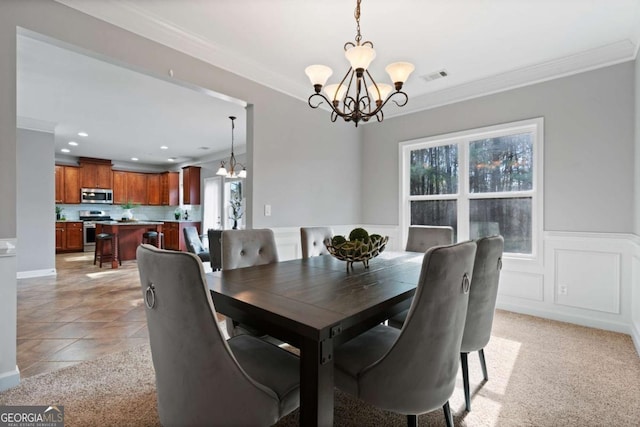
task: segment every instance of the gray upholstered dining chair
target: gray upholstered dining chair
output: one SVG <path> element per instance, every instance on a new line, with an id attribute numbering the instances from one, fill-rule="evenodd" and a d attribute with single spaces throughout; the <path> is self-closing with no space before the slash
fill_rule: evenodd
<path id="1" fill-rule="evenodd" d="M 408 237 L 405 250 L 412 252 L 425 252 L 430 248 L 436 246 L 453 244 L 454 240 L 454 231 L 452 227 L 446 226 L 436 226 L 414 225 L 408 227 Z M 407 310 L 388 319 L 388 325 L 401 329 L 407 314 Z"/>
<path id="2" fill-rule="evenodd" d="M 333 236 L 333 232 L 331 228 L 327 227 L 300 227 L 301 240 L 302 258 L 308 258 L 314 256 L 329 254 L 329 253 L 324 243 L 330 242 Z"/>
<path id="3" fill-rule="evenodd" d="M 222 250 L 221 246 L 222 236 L 222 230 L 216 229 L 209 229 L 207 232 L 211 267 L 213 271 L 221 270 L 222 266 Z"/>
<path id="4" fill-rule="evenodd" d="M 227 270 L 260 265 L 278 262 L 279 260 L 273 231 L 269 229 L 250 229 L 248 230 L 224 230 L 222 233 L 222 270 Z M 227 317 L 226 319 L 227 331 L 230 337 L 242 334 L 259 335 L 264 335 L 261 331 L 239 323 Z"/>
<path id="5" fill-rule="evenodd" d="M 448 226 L 411 225 L 408 229 L 408 237 L 405 251 L 420 252 L 424 252 L 428 249 L 434 246 L 445 245 L 449 245 L 454 243 L 454 231 L 452 227 Z"/>
<path id="6" fill-rule="evenodd" d="M 155 370 L 158 411 L 161 425 L 270 425 L 299 406 L 299 360 L 296 356 L 260 339 L 245 335 L 225 340 L 216 320 L 215 308 L 204 275 L 203 265 L 195 255 L 186 252 L 168 251 L 144 244 L 137 248 L 137 259 L 147 321 L 153 365 Z"/>
<path id="7" fill-rule="evenodd" d="M 188 251 L 198 256 L 202 262 L 210 262 L 210 257 L 208 248 L 204 246 L 201 240 L 196 227 L 194 226 L 184 226 L 183 231 L 186 246 Z"/>
<path id="8" fill-rule="evenodd" d="M 490 339 L 496 303 L 500 273 L 502 266 L 502 259 L 504 244 L 503 236 L 492 236 L 476 239 L 477 249 L 474 265 L 473 275 L 465 326 L 461 347 L 461 362 L 466 408 L 467 412 L 471 410 L 467 356 L 469 352 L 478 351 L 484 380 L 488 380 L 488 376 L 484 354 L 484 348 L 488 343 Z"/>
<path id="9" fill-rule="evenodd" d="M 444 411 L 447 425 L 452 427 L 453 421 L 448 401 L 454 390 L 459 363 L 459 355 L 466 315 L 476 247 L 476 242 L 469 241 L 454 245 L 433 247 L 425 253 L 417 289 L 404 326 L 401 330 L 383 325 L 379 325 L 336 348 L 334 352 L 335 382 L 337 387 L 379 408 L 407 415 L 408 425 L 417 425 L 417 415 L 442 407 Z"/>

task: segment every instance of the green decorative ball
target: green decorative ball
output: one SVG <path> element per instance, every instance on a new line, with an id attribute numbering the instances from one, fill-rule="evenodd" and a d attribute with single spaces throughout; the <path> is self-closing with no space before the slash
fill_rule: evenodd
<path id="1" fill-rule="evenodd" d="M 331 241 L 332 246 L 338 246 L 348 241 L 346 239 L 344 236 L 340 235 L 337 235 L 333 237 Z"/>
<path id="2" fill-rule="evenodd" d="M 367 243 L 369 240 L 369 235 L 367 231 L 365 229 L 361 228 L 355 228 L 350 232 L 349 236 L 349 240 L 352 241 L 361 241 Z"/>

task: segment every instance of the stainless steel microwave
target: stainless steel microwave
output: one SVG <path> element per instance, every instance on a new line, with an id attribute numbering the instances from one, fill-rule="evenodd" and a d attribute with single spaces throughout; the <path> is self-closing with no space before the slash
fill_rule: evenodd
<path id="1" fill-rule="evenodd" d="M 113 191 L 110 189 L 101 189 L 81 188 L 81 203 L 102 204 L 113 204 Z"/>

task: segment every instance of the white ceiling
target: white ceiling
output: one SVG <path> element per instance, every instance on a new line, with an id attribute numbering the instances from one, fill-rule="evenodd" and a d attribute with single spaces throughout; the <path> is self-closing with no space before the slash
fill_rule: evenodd
<path id="1" fill-rule="evenodd" d="M 361 27 L 363 39 L 374 43 L 378 55 L 370 70 L 378 82 L 387 81 L 384 65 L 399 60 L 408 60 L 417 66 L 405 87 L 410 103 L 401 110 L 388 109 L 386 117 L 419 110 L 634 59 L 637 53 L 640 36 L 640 0 L 362 0 Z M 308 64 L 322 63 L 334 69 L 333 83 L 348 70 L 342 49 L 345 42 L 353 41 L 355 34 L 354 9 L 356 0 L 159 0 L 142 2 L 130 0 L 57 0 L 62 3 L 298 98 L 305 100 L 313 91 L 303 71 Z M 138 145 L 148 150 L 145 139 L 177 141 L 198 140 L 198 147 L 220 139 L 228 145 L 229 130 L 219 138 L 212 130 L 190 129 L 189 117 L 211 123 L 217 118 L 222 123 L 229 113 L 196 115 L 203 107 L 197 107 L 186 117 L 174 111 L 159 111 L 153 123 L 141 123 L 137 114 L 145 111 L 145 103 L 127 90 L 129 96 L 117 100 L 121 106 L 140 104 L 136 110 L 116 116 L 117 128 L 129 130 L 119 135 L 111 134 L 104 140 L 130 157 Z M 184 98 L 188 104 L 179 110 L 200 105 L 198 101 L 176 93 L 185 89 L 147 82 L 155 104 L 168 108 L 165 101 Z M 86 84 L 88 93 L 106 93 L 100 87 L 114 84 L 125 77 L 116 72 L 108 78 L 105 70 L 104 81 L 94 79 Z M 108 107 L 84 110 L 85 114 L 74 119 L 73 125 L 100 121 Z M 63 123 L 48 117 L 52 110 L 61 110 L 59 105 L 30 108 L 26 111 L 35 119 Z M 177 135 L 166 129 L 153 132 L 164 116 L 186 125 Z M 428 83 L 420 77 L 445 68 L 450 76 Z M 62 80 L 55 84 L 58 96 L 66 96 L 80 79 L 72 85 Z M 115 96 L 116 86 L 109 86 L 109 94 Z M 199 152 L 189 151 L 185 156 L 196 157 Z M 208 132 L 215 137 L 202 138 Z M 69 69 L 59 77 L 63 80 Z M 117 145 L 126 140 L 124 148 Z"/>

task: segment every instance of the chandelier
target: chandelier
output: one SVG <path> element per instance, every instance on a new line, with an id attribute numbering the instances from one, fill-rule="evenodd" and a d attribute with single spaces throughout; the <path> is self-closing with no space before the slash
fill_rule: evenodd
<path id="1" fill-rule="evenodd" d="M 394 103 L 400 107 L 406 105 L 408 98 L 407 94 L 401 90 L 404 83 L 415 68 L 413 64 L 406 62 L 397 62 L 388 65 L 385 69 L 389 75 L 394 86 L 382 83 L 376 83 L 367 69 L 376 55 L 372 42 L 368 41 L 361 42 L 362 37 L 360 31 L 360 6 L 361 0 L 357 0 L 357 5 L 354 13 L 357 31 L 355 42 L 348 42 L 344 44 L 345 55 L 351 66 L 339 84 L 324 85 L 333 72 L 330 67 L 323 65 L 312 65 L 306 68 L 305 72 L 313 85 L 315 92 L 308 99 L 309 107 L 318 108 L 324 100 L 332 108 L 331 121 L 335 122 L 338 117 L 342 117 L 346 122 L 353 121 L 356 127 L 360 121 L 366 122 L 374 116 L 380 123 L 385 118 L 382 109 L 390 99 L 397 96 L 400 102 L 394 98 Z M 312 102 L 316 97 L 321 98 L 316 105 Z M 320 93 L 324 87 L 325 94 Z"/>
<path id="2" fill-rule="evenodd" d="M 220 167 L 216 173 L 216 175 L 223 176 L 227 178 L 246 178 L 247 174 L 246 167 L 242 164 L 237 162 L 234 153 L 234 131 L 235 127 L 234 120 L 237 118 L 234 116 L 229 116 L 229 119 L 231 119 L 231 155 L 228 163 L 229 167 L 228 171 L 225 167 L 225 162 L 221 161 Z M 237 170 L 241 168 L 241 170 Z"/>

